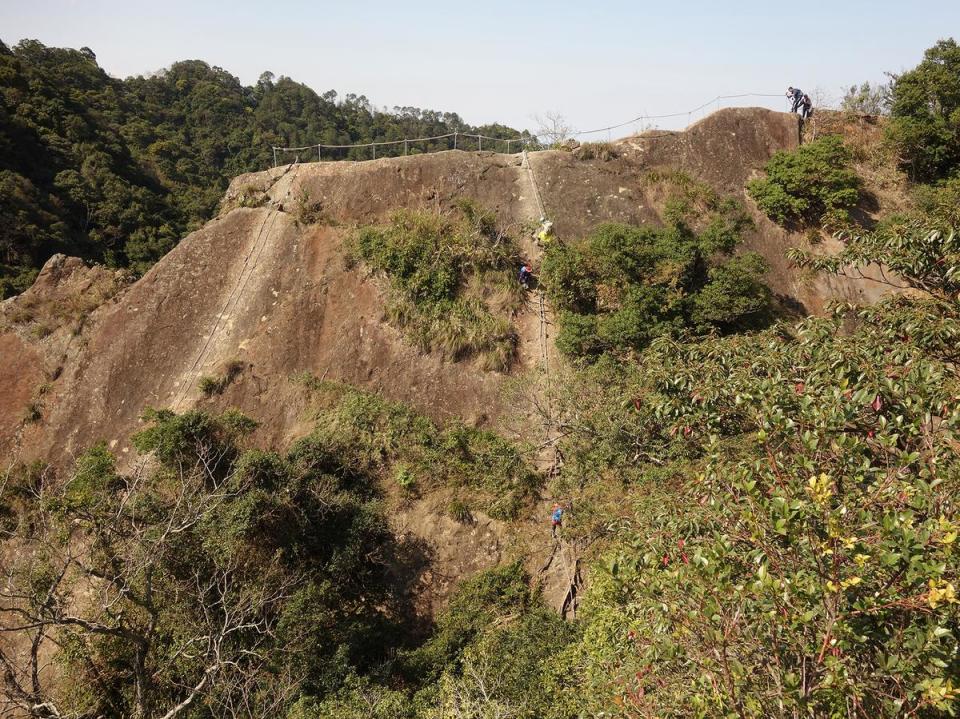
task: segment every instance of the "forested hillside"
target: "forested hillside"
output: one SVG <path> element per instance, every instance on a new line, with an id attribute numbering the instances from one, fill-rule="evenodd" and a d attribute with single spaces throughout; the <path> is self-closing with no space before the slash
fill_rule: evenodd
<path id="1" fill-rule="evenodd" d="M 494 137 L 517 137 L 518 131 L 500 125 L 472 127 L 455 114 L 405 107 L 386 112 L 375 109 L 366 97 L 329 91 L 321 95 L 292 79 L 264 72 L 255 86 L 246 86 L 224 69 L 198 61 L 182 61 L 152 76 L 116 80 L 101 69 L 92 50 L 52 49 L 30 39 L 9 48 L 0 41 L 0 299 L 27 288 L 43 262 L 57 251 L 142 273 L 188 232 L 209 219 L 231 177 L 267 167 L 272 161 L 271 145 L 341 144 L 478 131 Z"/>

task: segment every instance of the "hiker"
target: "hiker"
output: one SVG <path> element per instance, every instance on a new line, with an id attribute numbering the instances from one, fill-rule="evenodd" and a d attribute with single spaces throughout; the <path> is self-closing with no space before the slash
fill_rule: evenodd
<path id="1" fill-rule="evenodd" d="M 532 277 L 532 270 L 528 262 L 520 267 L 518 278 L 520 283 L 524 289 L 529 290 Z"/>
<path id="2" fill-rule="evenodd" d="M 802 106 L 804 94 L 799 88 L 788 87 L 786 95 L 792 102 L 791 113 L 795 113 Z"/>
<path id="3" fill-rule="evenodd" d="M 552 537 L 556 539 L 558 528 L 562 528 L 563 507 L 559 504 L 554 504 L 552 510 Z"/>
<path id="4" fill-rule="evenodd" d="M 812 101 L 808 94 L 804 94 L 802 100 L 802 109 L 801 116 L 803 120 L 807 120 L 812 114 Z"/>
<path id="5" fill-rule="evenodd" d="M 545 246 L 551 242 L 553 238 L 553 222 L 542 217 L 540 219 L 540 227 L 536 236 L 541 245 Z"/>

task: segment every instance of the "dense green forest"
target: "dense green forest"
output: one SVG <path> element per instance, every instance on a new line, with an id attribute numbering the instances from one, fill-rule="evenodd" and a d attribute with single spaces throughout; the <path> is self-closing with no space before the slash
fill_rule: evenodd
<path id="1" fill-rule="evenodd" d="M 198 61 L 183 61 L 149 77 L 114 79 L 100 68 L 92 51 L 50 48 L 34 40 L 25 40 L 10 49 L 0 41 L 0 298 L 25 290 L 44 261 L 58 251 L 142 273 L 190 231 L 210 218 L 230 178 L 272 165 L 272 145 L 342 144 L 440 135 L 456 131 L 514 138 L 521 133 L 501 125 L 471 127 L 456 114 L 400 106 L 389 112 L 376 109 L 366 97 L 329 91 L 320 95 L 301 83 L 265 71 L 254 87 L 246 86 L 224 69 Z M 369 150 L 350 150 L 330 159 L 368 158 Z"/>

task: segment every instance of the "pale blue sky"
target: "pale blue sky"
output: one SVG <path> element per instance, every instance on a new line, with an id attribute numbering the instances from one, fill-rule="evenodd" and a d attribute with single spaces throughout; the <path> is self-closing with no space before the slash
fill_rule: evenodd
<path id="1" fill-rule="evenodd" d="M 489 0 L 485 2 L 293 2 L 289 0 L 236 0 L 224 4 L 183 0 L 0 0 L 0 39 L 9 44 L 33 37 L 49 45 L 93 48 L 106 71 L 118 77 L 153 72 L 181 59 L 200 59 L 225 68 L 249 85 L 265 70 L 290 76 L 322 92 L 329 89 L 366 95 L 378 106 L 408 105 L 459 112 L 469 123 L 497 121 L 534 129 L 533 115 L 550 111 L 562 113 L 575 128 L 584 129 L 619 123 L 638 115 L 685 111 L 718 94 L 782 93 L 789 83 L 837 97 L 852 82 L 883 80 L 883 72 L 911 68 L 937 39 L 960 35 L 960 3 L 955 0 L 845 0 L 780 3 L 756 0 L 725 2 L 703 0 L 632 2 L 595 0 L 540 2 Z M 780 99 L 749 101 L 782 109 Z M 665 128 L 687 124 L 683 119 L 658 123 Z"/>

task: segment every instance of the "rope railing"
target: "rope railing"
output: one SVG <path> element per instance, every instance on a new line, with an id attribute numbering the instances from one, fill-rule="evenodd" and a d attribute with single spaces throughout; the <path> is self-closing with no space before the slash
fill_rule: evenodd
<path id="1" fill-rule="evenodd" d="M 348 144 L 327 144 L 323 143 L 298 147 L 286 147 L 272 146 L 275 167 L 277 163 L 277 152 L 297 152 L 318 151 L 318 160 L 322 162 L 322 150 L 346 150 L 370 148 L 373 152 L 373 159 L 376 159 L 376 148 L 404 145 L 404 155 L 408 154 L 411 145 L 418 143 L 453 139 L 453 149 L 458 149 L 459 138 L 471 139 L 476 142 L 478 150 L 482 151 L 484 140 L 493 143 L 504 143 L 506 155 L 510 153 L 510 147 L 518 142 L 522 148 L 536 140 L 535 136 L 511 138 L 500 138 L 472 133 L 463 133 L 457 131 L 433 136 Z"/>
<path id="2" fill-rule="evenodd" d="M 372 159 L 376 159 L 377 148 L 402 146 L 406 156 L 413 144 L 453 139 L 452 149 L 459 149 L 460 138 L 475 141 L 478 150 L 482 152 L 484 140 L 496 147 L 498 143 L 504 143 L 505 153 L 510 154 L 511 145 L 517 144 L 522 149 L 526 149 L 528 145 L 537 141 L 537 136 L 520 136 L 512 138 L 494 137 L 476 133 L 455 132 L 432 136 L 347 144 L 327 144 L 321 143 L 297 147 L 272 146 L 274 166 L 278 165 L 278 153 L 317 151 L 317 161 L 323 161 L 323 150 L 341 150 L 372 149 Z M 682 112 L 659 114 L 643 114 L 624 122 L 600 128 L 572 132 L 567 136 L 574 138 L 606 132 L 649 121 L 680 118 L 685 116 L 692 120 L 693 115 L 715 104 L 719 111 L 721 102 L 735 99 L 754 98 L 784 98 L 783 94 L 755 93 L 740 93 L 742 94 L 719 95 L 693 109 Z"/>

